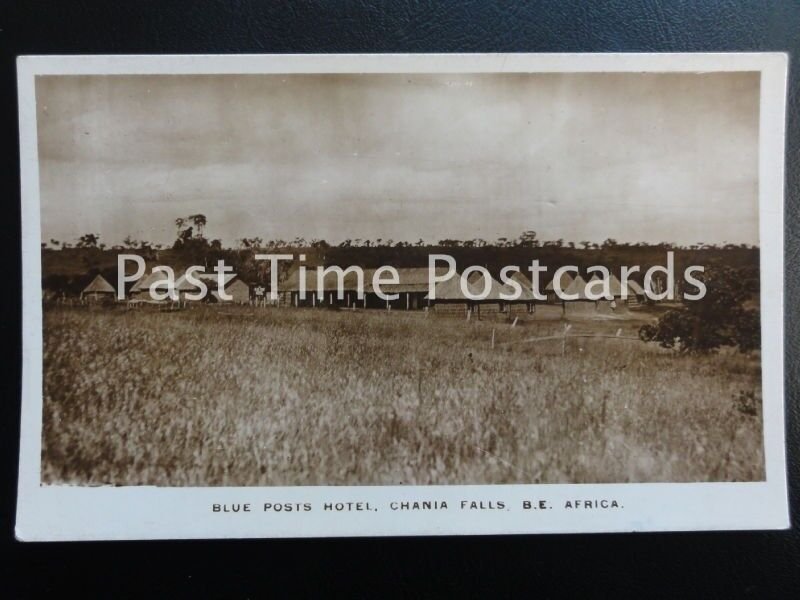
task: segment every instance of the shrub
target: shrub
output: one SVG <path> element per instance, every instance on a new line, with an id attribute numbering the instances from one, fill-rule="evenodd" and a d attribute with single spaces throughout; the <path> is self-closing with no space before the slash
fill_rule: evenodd
<path id="1" fill-rule="evenodd" d="M 683 306 L 666 312 L 656 323 L 642 326 L 639 333 L 642 340 L 658 342 L 662 347 L 675 349 L 683 353 L 707 353 L 724 346 L 736 347 L 742 352 L 747 352 L 760 348 L 760 316 L 758 310 L 746 309 L 744 303 L 758 293 L 758 280 L 745 270 L 726 267 L 713 267 L 697 278 L 703 280 L 707 289 L 706 295 L 700 300 L 682 300 Z"/>

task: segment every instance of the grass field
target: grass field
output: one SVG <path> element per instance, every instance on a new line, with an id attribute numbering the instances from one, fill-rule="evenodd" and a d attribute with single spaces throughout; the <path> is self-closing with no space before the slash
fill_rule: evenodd
<path id="1" fill-rule="evenodd" d="M 562 332 L 561 321 L 527 322 L 512 328 L 507 324 L 378 311 L 340 312 L 325 310 L 201 307 L 173 313 L 77 308 L 46 308 L 44 319 L 44 418 L 42 483 L 196 486 L 207 485 L 258 485 L 737 481 L 764 479 L 759 358 L 728 352 L 699 358 L 680 356 L 644 342 L 601 338 L 569 340 L 563 357 L 561 341 L 523 342 L 529 338 Z M 625 321 L 577 321 L 571 331 L 634 334 L 647 315 Z"/>

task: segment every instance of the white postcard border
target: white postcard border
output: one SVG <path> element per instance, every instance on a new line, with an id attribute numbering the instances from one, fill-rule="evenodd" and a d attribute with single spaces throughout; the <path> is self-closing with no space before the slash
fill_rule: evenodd
<path id="1" fill-rule="evenodd" d="M 16 536 L 23 541 L 357 536 L 777 529 L 789 527 L 786 475 L 783 370 L 783 216 L 785 111 L 787 55 L 780 53 L 726 53 L 718 54 L 576 54 L 300 55 L 24 56 L 18 58 L 22 217 L 23 315 L 23 356 L 21 440 Z M 42 417 L 42 324 L 39 185 L 36 122 L 35 76 L 51 74 L 395 73 L 580 72 L 716 72 L 720 71 L 760 71 L 761 79 L 759 157 L 763 410 L 766 481 L 749 483 L 690 483 L 434 486 L 361 486 L 200 488 L 40 486 Z M 392 511 L 389 502 L 407 500 L 447 501 L 447 511 Z M 567 500 L 617 498 L 621 509 L 562 509 Z M 263 512 L 264 502 L 313 503 L 312 512 Z M 371 510 L 346 512 L 324 511 L 323 503 L 368 502 Z M 212 513 L 213 504 L 251 504 L 251 513 Z M 461 509 L 461 501 L 506 504 L 503 510 Z M 549 510 L 522 509 L 524 500 L 547 502 Z"/>

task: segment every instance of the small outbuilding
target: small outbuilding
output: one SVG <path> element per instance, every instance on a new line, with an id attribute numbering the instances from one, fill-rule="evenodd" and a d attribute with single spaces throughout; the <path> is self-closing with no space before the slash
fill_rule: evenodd
<path id="1" fill-rule="evenodd" d="M 590 315 L 596 313 L 596 302 L 588 298 L 586 294 L 586 281 L 578 274 L 566 289 L 563 290 L 563 298 L 561 299 L 564 315 Z"/>
<path id="2" fill-rule="evenodd" d="M 215 273 L 195 273 L 194 277 L 205 284 L 207 289 L 207 294 L 201 301 L 218 303 L 223 302 L 242 304 L 247 304 L 250 300 L 250 286 L 233 273 L 225 273 L 221 286 L 219 282 L 219 275 Z M 189 282 L 184 274 L 176 282 L 176 289 L 182 301 L 188 301 L 187 294 L 194 294 L 199 291 L 196 285 Z M 224 291 L 229 298 L 223 298 L 220 290 Z"/>
<path id="3" fill-rule="evenodd" d="M 635 280 L 630 280 L 627 282 L 628 292 L 627 304 L 634 305 L 644 303 L 646 300 L 646 296 L 644 288 Z"/>
<path id="4" fill-rule="evenodd" d="M 609 295 L 595 301 L 595 311 L 600 314 L 619 314 L 627 311 L 627 306 L 624 301 L 622 284 L 614 274 L 610 273 L 608 280 Z M 600 294 L 604 292 L 604 286 L 600 285 L 593 285 L 592 290 L 595 295 Z M 594 283 L 604 280 L 595 273 L 587 285 Z"/>
<path id="5" fill-rule="evenodd" d="M 545 294 L 547 297 L 549 303 L 557 304 L 562 303 L 562 299 L 559 298 L 555 290 L 555 278 L 545 287 Z M 574 278 L 566 271 L 560 274 L 560 289 L 565 292 L 573 282 Z"/>
<path id="6" fill-rule="evenodd" d="M 113 302 L 115 298 L 116 292 L 114 288 L 102 275 L 98 274 L 94 278 L 81 292 L 81 299 L 85 301 L 93 303 L 108 302 Z"/>
<path id="7" fill-rule="evenodd" d="M 323 290 L 318 290 L 318 280 L 317 266 L 306 266 L 303 275 L 299 267 L 291 271 L 284 281 L 278 282 L 278 304 L 282 306 L 292 306 L 296 307 L 311 306 L 340 306 L 348 308 L 355 306 L 358 300 L 357 296 L 358 288 L 358 276 L 352 271 L 345 274 L 343 281 L 343 299 L 338 299 L 338 274 L 330 272 L 326 274 L 323 280 Z M 368 275 L 365 269 L 364 274 L 364 287 L 366 288 Z"/>
<path id="8" fill-rule="evenodd" d="M 160 294 L 168 292 L 168 277 L 166 273 L 162 271 L 156 271 L 145 275 L 136 282 L 131 288 L 128 293 L 131 299 L 149 302 L 157 301 L 152 297 L 151 291 L 151 287 L 155 284 L 154 291 Z"/>
<path id="9" fill-rule="evenodd" d="M 533 294 L 533 289 L 531 280 L 526 277 L 522 272 L 517 271 L 512 274 L 510 278 L 520 284 L 522 292 L 518 300 L 508 301 L 509 313 L 512 316 L 523 314 L 533 314 L 535 311 L 535 298 Z M 511 286 L 507 286 L 510 292 L 514 291 Z"/>
<path id="10" fill-rule="evenodd" d="M 463 292 L 461 288 L 461 275 L 458 274 L 445 281 L 437 283 L 434 289 L 435 298 L 430 298 L 427 293 L 424 299 L 431 301 L 433 310 L 438 314 L 451 315 L 467 315 L 471 313 L 474 305 L 474 301 L 467 297 Z M 477 295 L 480 292 L 466 280 L 465 285 L 468 291 L 473 295 Z"/>
<path id="11" fill-rule="evenodd" d="M 381 283 L 380 290 L 384 295 L 399 295 L 397 299 L 388 301 L 378 297 L 373 285 L 373 277 L 376 269 L 367 269 L 364 274 L 365 282 L 365 306 L 370 307 L 403 310 L 416 310 L 426 308 L 430 304 L 427 299 L 429 288 L 429 269 L 425 267 L 397 267 L 398 284 Z M 437 276 L 444 276 L 448 271 L 447 267 L 437 267 L 433 273 Z"/>
<path id="12" fill-rule="evenodd" d="M 513 290 L 509 287 L 505 286 L 489 275 L 488 294 L 483 300 L 476 301 L 477 312 L 482 315 L 489 316 L 508 311 L 507 301 L 502 299 L 500 294 L 510 294 Z M 479 294 L 483 292 L 486 285 L 483 274 L 474 270 L 467 279 L 472 286 Z"/>
<path id="13" fill-rule="evenodd" d="M 211 300 L 218 302 L 231 302 L 239 304 L 247 304 L 250 300 L 250 286 L 235 274 L 227 274 L 222 286 L 217 286 L 217 289 L 211 291 Z M 225 294 L 230 298 L 223 299 L 219 290 L 224 290 Z M 212 284 L 217 284 L 216 275 Z"/>

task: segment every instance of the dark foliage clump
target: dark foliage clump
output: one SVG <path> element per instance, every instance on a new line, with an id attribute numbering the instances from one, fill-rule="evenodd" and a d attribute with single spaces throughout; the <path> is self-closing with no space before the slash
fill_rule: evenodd
<path id="1" fill-rule="evenodd" d="M 760 315 L 757 309 L 746 308 L 747 302 L 758 297 L 759 289 L 758 277 L 751 270 L 719 266 L 715 266 L 698 277 L 706 284 L 707 294 L 700 300 L 683 299 L 682 307 L 665 312 L 655 324 L 642 326 L 639 334 L 643 340 L 658 342 L 662 347 L 675 349 L 683 353 L 708 353 L 725 346 L 738 348 L 742 352 L 748 352 L 760 348 Z"/>
<path id="2" fill-rule="evenodd" d="M 734 404 L 737 411 L 747 416 L 757 416 L 758 412 L 759 402 L 754 391 L 749 391 L 741 390 L 738 394 L 734 396 Z"/>

